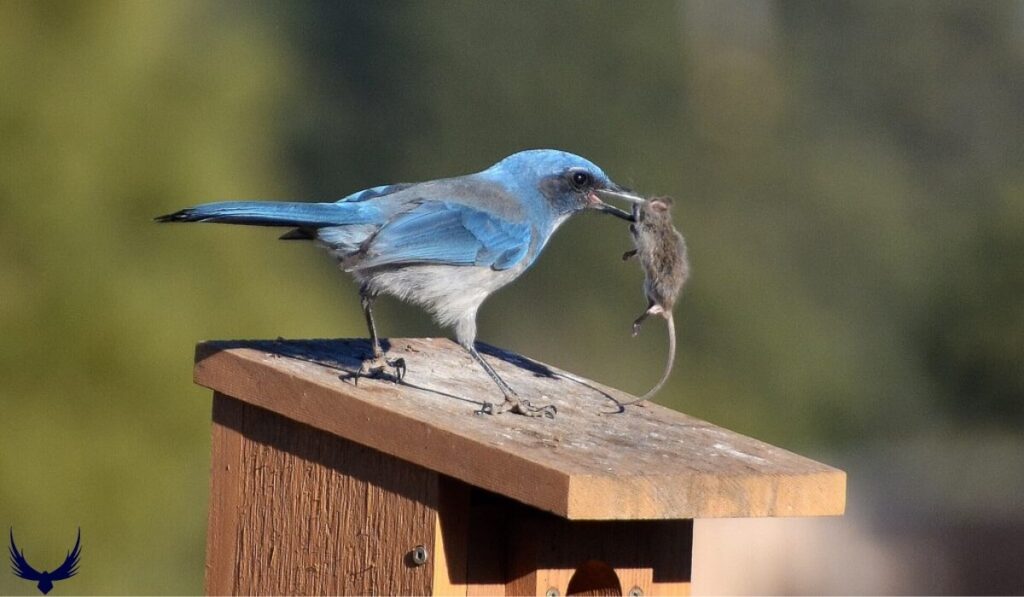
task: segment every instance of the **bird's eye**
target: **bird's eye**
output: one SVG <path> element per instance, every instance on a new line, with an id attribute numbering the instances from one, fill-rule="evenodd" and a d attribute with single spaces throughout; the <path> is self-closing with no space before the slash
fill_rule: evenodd
<path id="1" fill-rule="evenodd" d="M 571 179 L 574 186 L 578 189 L 584 188 L 590 185 L 591 181 L 591 176 L 588 172 L 581 170 L 577 170 L 571 173 Z"/>

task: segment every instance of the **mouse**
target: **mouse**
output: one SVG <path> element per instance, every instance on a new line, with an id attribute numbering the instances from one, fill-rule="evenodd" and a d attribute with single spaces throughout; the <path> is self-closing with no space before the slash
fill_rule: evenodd
<path id="1" fill-rule="evenodd" d="M 645 275 L 643 290 L 649 306 L 633 323 L 632 336 L 637 336 L 643 323 L 649 316 L 660 316 L 666 320 L 669 340 L 668 358 L 662 377 L 653 388 L 636 400 L 620 404 L 627 405 L 645 401 L 651 398 L 664 386 L 670 375 L 674 364 L 676 348 L 676 336 L 673 315 L 674 307 L 690 274 L 690 268 L 685 240 L 681 233 L 674 226 L 671 213 L 673 200 L 669 197 L 654 197 L 633 205 L 633 222 L 629 229 L 635 248 L 623 254 L 623 261 L 636 257 Z"/>

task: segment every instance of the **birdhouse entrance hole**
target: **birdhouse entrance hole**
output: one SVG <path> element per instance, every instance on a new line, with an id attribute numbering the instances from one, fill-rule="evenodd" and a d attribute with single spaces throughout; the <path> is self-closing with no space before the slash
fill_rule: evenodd
<path id="1" fill-rule="evenodd" d="M 588 560 L 577 569 L 570 580 L 567 590 L 567 595 L 606 596 L 623 596 L 620 580 L 612 567 L 600 560 Z"/>

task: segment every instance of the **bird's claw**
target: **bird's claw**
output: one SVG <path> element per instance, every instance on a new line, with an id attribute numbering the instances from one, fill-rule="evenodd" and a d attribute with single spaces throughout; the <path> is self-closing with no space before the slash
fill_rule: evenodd
<path id="1" fill-rule="evenodd" d="M 554 418 L 557 412 L 557 408 L 552 404 L 541 406 L 534 406 L 528 400 L 522 399 L 507 399 L 499 412 L 503 412 L 507 411 L 524 416 L 531 417 L 545 417 L 550 419 Z"/>
<path id="2" fill-rule="evenodd" d="M 473 412 L 476 415 L 494 415 L 494 404 L 489 402 L 484 402 L 481 406 L 481 408 Z"/>
<path id="3" fill-rule="evenodd" d="M 404 358 L 400 358 L 389 359 L 385 355 L 381 354 L 363 361 L 358 371 L 350 374 L 345 379 L 351 378 L 356 386 L 358 383 L 359 379 L 363 377 L 379 379 L 388 379 L 397 384 L 403 380 L 407 372 L 407 366 Z"/>
<path id="4" fill-rule="evenodd" d="M 394 368 L 395 372 L 396 383 L 402 381 L 406 375 L 407 371 L 406 360 L 400 357 L 388 361 L 389 365 Z"/>

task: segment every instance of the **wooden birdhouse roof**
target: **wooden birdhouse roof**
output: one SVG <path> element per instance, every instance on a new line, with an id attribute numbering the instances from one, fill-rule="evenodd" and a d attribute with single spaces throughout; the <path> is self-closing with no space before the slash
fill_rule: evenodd
<path id="1" fill-rule="evenodd" d="M 537 403 L 554 403 L 559 411 L 554 419 L 530 418 L 511 414 L 475 415 L 484 400 L 501 401 L 495 385 L 460 346 L 446 339 L 390 339 L 389 355 L 404 358 L 409 370 L 402 383 L 373 379 L 345 379 L 370 352 L 366 340 L 216 341 L 199 344 L 196 354 L 195 380 L 198 384 L 313 427 L 569 519 L 617 520 L 836 515 L 844 513 L 845 472 L 656 404 L 618 407 L 633 396 L 500 349 L 479 345 L 484 356 L 520 395 Z"/>

